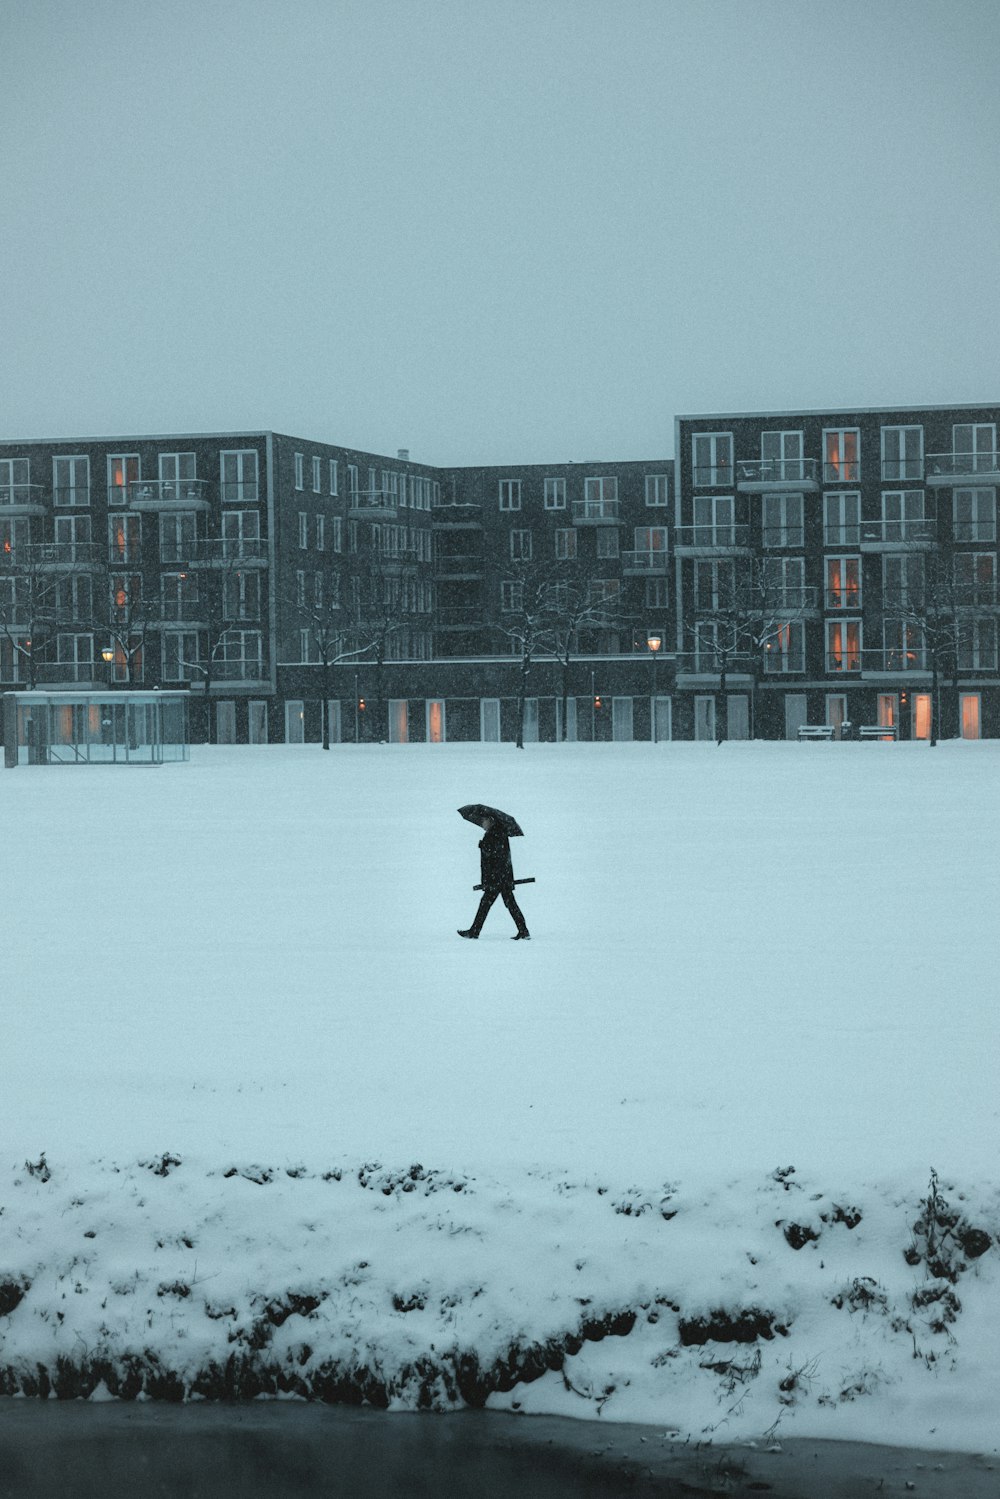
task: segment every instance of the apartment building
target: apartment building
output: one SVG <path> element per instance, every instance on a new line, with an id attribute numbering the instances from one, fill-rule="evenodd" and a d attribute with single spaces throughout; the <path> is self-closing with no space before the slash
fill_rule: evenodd
<path id="1" fill-rule="evenodd" d="M 195 736 L 225 742 L 334 742 L 544 739 L 796 738 L 800 725 L 830 725 L 837 736 L 880 725 L 905 738 L 1000 735 L 996 503 L 998 406 L 683 416 L 676 421 L 673 459 L 442 468 L 267 431 L 0 444 L 0 688 L 188 688 Z"/>
<path id="2" fill-rule="evenodd" d="M 927 738 L 933 729 L 942 736 L 975 738 L 1000 734 L 996 508 L 998 407 L 970 406 L 687 416 L 677 419 L 675 437 L 677 481 L 671 543 L 677 605 L 674 646 L 683 666 L 677 678 L 677 731 L 685 737 L 713 738 L 722 712 L 728 737 L 794 737 L 802 724 L 892 727 L 902 738 Z"/>

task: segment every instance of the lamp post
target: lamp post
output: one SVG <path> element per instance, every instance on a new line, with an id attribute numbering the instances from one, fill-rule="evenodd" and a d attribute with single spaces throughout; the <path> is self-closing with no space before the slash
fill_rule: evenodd
<path id="1" fill-rule="evenodd" d="M 110 669 L 115 657 L 115 650 L 113 645 L 107 645 L 101 649 L 101 656 L 103 661 L 108 669 L 108 677 L 110 681 Z"/>
<path id="2" fill-rule="evenodd" d="M 656 708 L 656 669 L 657 655 L 662 645 L 662 636 L 650 632 L 647 636 L 647 647 L 650 653 L 651 665 L 651 738 L 654 745 L 658 742 L 657 733 Z"/>

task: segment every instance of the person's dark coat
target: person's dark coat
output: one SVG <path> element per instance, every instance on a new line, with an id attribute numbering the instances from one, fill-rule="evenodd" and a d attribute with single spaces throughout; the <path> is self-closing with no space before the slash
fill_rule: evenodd
<path id="1" fill-rule="evenodd" d="M 499 892 L 514 889 L 514 876 L 508 835 L 495 823 L 484 835 L 479 845 L 481 858 L 481 881 L 484 892 Z"/>

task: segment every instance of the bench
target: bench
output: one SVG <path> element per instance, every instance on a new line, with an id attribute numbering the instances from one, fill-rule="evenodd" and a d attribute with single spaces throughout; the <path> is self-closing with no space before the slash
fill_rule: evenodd
<path id="1" fill-rule="evenodd" d="M 898 727 L 894 725 L 861 725 L 858 731 L 860 739 L 889 740 L 894 741 L 898 739 Z"/>
<path id="2" fill-rule="evenodd" d="M 800 742 L 808 740 L 822 740 L 829 741 L 833 740 L 836 728 L 832 725 L 800 725 L 797 731 L 797 736 Z"/>

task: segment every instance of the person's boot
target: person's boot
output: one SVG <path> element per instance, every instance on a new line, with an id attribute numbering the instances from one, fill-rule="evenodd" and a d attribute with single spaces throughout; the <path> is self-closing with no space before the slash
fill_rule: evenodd
<path id="1" fill-rule="evenodd" d="M 514 937 L 510 940 L 530 940 L 530 932 L 526 929 L 518 931 Z"/>
<path id="2" fill-rule="evenodd" d="M 457 934 L 461 937 L 465 938 L 478 939 L 479 933 L 471 929 L 459 930 Z"/>

